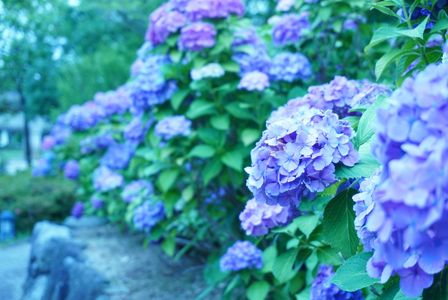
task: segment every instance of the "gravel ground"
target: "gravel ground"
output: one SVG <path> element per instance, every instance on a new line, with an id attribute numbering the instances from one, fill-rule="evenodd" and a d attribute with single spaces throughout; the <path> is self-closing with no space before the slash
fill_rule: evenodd
<path id="1" fill-rule="evenodd" d="M 185 257 L 176 263 L 164 254 L 158 245 L 149 245 L 146 249 L 142 245 L 141 238 L 119 232 L 114 226 L 107 225 L 88 229 L 78 229 L 74 230 L 75 237 L 86 245 L 85 253 L 90 265 L 105 275 L 110 282 L 107 292 L 112 300 L 146 300 L 150 299 L 161 300 L 186 299 L 195 299 L 206 287 L 203 277 L 203 265 L 190 258 Z M 219 299 L 214 296 L 208 294 L 207 299 Z"/>
<path id="2" fill-rule="evenodd" d="M 20 299 L 22 291 L 22 286 L 26 278 L 26 274 L 30 251 L 30 244 L 21 241 L 20 243 L 2 247 L 0 247 L 0 299 L 5 300 L 16 300 Z"/>

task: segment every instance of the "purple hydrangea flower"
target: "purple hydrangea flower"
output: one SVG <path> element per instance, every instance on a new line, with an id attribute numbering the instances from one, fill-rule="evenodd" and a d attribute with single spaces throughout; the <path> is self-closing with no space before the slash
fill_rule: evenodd
<path id="1" fill-rule="evenodd" d="M 109 147 L 107 151 L 101 160 L 101 164 L 115 170 L 119 170 L 123 169 L 127 167 L 135 152 L 135 146 L 128 144 L 114 144 Z"/>
<path id="2" fill-rule="evenodd" d="M 147 132 L 152 122 L 145 122 L 147 123 L 142 122 L 141 118 L 139 117 L 134 117 L 134 119 L 125 127 L 124 132 L 124 138 L 129 141 L 138 143 L 142 142 L 145 138 Z"/>
<path id="3" fill-rule="evenodd" d="M 374 103 L 378 96 L 382 95 L 386 96 L 391 93 L 390 89 L 386 86 L 365 81 L 360 81 L 350 80 L 342 76 L 336 76 L 330 83 L 318 86 L 309 87 L 308 94 L 299 100 L 303 103 L 322 110 L 331 110 L 338 114 L 341 117 L 345 117 L 357 113 L 350 113 L 350 109 L 360 106 L 368 106 Z"/>
<path id="4" fill-rule="evenodd" d="M 247 73 L 257 71 L 268 74 L 271 66 L 271 59 L 268 54 L 266 44 L 262 42 L 253 28 L 237 30 L 234 34 L 234 40 L 232 46 L 233 53 L 232 59 L 240 65 L 240 74 L 243 75 Z"/>
<path id="5" fill-rule="evenodd" d="M 256 236 L 264 235 L 268 233 L 270 229 L 279 226 L 283 226 L 287 224 L 296 216 L 295 207 L 293 206 L 268 205 L 264 203 L 257 202 L 254 198 L 247 202 L 244 210 L 240 213 L 239 218 L 241 222 L 241 225 L 247 235 Z"/>
<path id="6" fill-rule="evenodd" d="M 150 201 L 146 201 L 140 206 L 135 209 L 133 218 L 133 222 L 136 229 L 149 233 L 154 226 L 165 218 L 165 211 L 163 203 L 159 201 L 157 202 Z"/>
<path id="7" fill-rule="evenodd" d="M 220 187 L 214 190 L 208 192 L 206 197 L 205 198 L 204 202 L 207 204 L 215 205 L 221 203 L 223 199 L 226 195 L 226 190 L 222 187 Z"/>
<path id="8" fill-rule="evenodd" d="M 331 281 L 334 274 L 333 268 L 330 266 L 321 265 L 323 266 L 320 266 L 317 274 L 312 284 L 311 291 L 310 299 L 313 300 L 363 300 L 364 298 L 361 291 L 351 292 L 347 292 L 340 289 L 334 284 Z"/>
<path id="9" fill-rule="evenodd" d="M 91 102 L 87 102 L 81 106 L 77 105 L 72 106 L 66 115 L 65 118 L 66 123 L 75 131 L 84 131 L 93 127 L 99 123 L 100 121 L 104 119 L 106 115 L 104 109 L 100 106 L 94 102 L 90 101 Z"/>
<path id="10" fill-rule="evenodd" d="M 52 163 L 54 156 L 54 154 L 50 152 L 46 152 L 43 156 L 35 162 L 34 162 L 32 170 L 32 176 L 36 177 L 40 177 L 49 175 L 52 169 Z"/>
<path id="11" fill-rule="evenodd" d="M 84 213 L 84 204 L 81 202 L 76 202 L 72 208 L 71 213 L 72 217 L 78 219 L 82 217 Z"/>
<path id="12" fill-rule="evenodd" d="M 194 69 L 191 72 L 191 77 L 193 81 L 196 81 L 201 80 L 207 78 L 217 78 L 221 77 L 225 74 L 225 70 L 224 69 L 220 64 L 216 63 L 211 63 L 202 67 Z"/>
<path id="13" fill-rule="evenodd" d="M 152 107 L 163 103 L 170 99 L 177 89 L 176 81 L 168 80 L 170 81 L 165 80 L 163 73 L 163 66 L 169 63 L 170 61 L 166 56 L 158 55 L 152 55 L 147 57 L 144 63 L 134 81 L 130 85 L 130 92 L 133 105 L 133 109 L 137 114 Z"/>
<path id="14" fill-rule="evenodd" d="M 186 6 L 185 10 L 187 14 L 188 18 L 194 21 L 198 21 L 207 18 L 225 18 L 232 14 L 239 16 L 244 15 L 244 3 L 240 0 L 190 0 Z"/>
<path id="15" fill-rule="evenodd" d="M 273 24 L 272 36 L 273 40 L 276 45 L 284 45 L 297 43 L 304 35 L 306 31 L 310 28 L 310 24 L 308 18 L 308 12 L 303 12 L 299 14 L 288 14 L 281 16 L 276 16 L 269 21 Z"/>
<path id="16" fill-rule="evenodd" d="M 122 175 L 113 171 L 107 167 L 101 166 L 96 169 L 93 175 L 93 184 L 95 189 L 100 192 L 106 192 L 114 189 L 119 187 L 123 185 L 124 179 Z"/>
<path id="17" fill-rule="evenodd" d="M 303 55 L 299 53 L 294 53 L 285 52 L 278 54 L 273 58 L 272 63 L 270 67 L 269 74 L 274 81 L 283 81 L 292 82 L 298 80 L 305 80 L 310 78 L 312 74 L 311 64 L 307 58 Z"/>
<path id="18" fill-rule="evenodd" d="M 187 26 L 182 29 L 180 37 L 178 41 L 180 49 L 184 50 L 195 51 L 200 51 L 206 48 L 210 48 L 214 46 L 216 41 L 215 39 L 217 33 L 215 28 L 213 24 L 202 22 L 196 22 Z"/>
<path id="19" fill-rule="evenodd" d="M 170 3 L 165 3 L 153 12 L 150 16 L 148 29 L 146 35 L 146 40 L 150 41 L 153 45 L 157 45 L 165 42 L 168 37 L 173 33 L 175 33 L 186 24 L 187 20 L 185 16 L 180 12 L 175 10 L 175 7 Z"/>
<path id="20" fill-rule="evenodd" d="M 262 251 L 255 246 L 251 243 L 247 241 L 237 241 L 234 245 L 227 249 L 227 252 L 221 257 L 220 262 L 220 267 L 223 272 L 232 271 L 239 271 L 245 269 L 261 269 L 263 266 L 262 255 Z"/>
<path id="21" fill-rule="evenodd" d="M 100 134 L 96 136 L 86 138 L 80 141 L 80 149 L 82 154 L 88 154 L 98 150 L 101 150 L 106 149 L 115 144 L 116 144 L 116 140 L 114 138 L 112 133 L 110 132 L 105 132 L 107 133 Z"/>
<path id="22" fill-rule="evenodd" d="M 151 183 L 149 181 L 145 180 L 138 180 L 132 182 L 126 186 L 121 194 L 123 201 L 129 203 L 133 202 L 136 198 L 139 198 L 144 199 L 150 196 L 153 192 L 153 187 Z"/>
<path id="23" fill-rule="evenodd" d="M 161 138 L 162 140 L 167 141 L 175 137 L 182 136 L 186 136 L 190 135 L 191 131 L 191 121 L 187 119 L 183 116 L 170 116 L 172 117 L 167 117 L 158 122 L 155 128 L 155 134 Z"/>
<path id="24" fill-rule="evenodd" d="M 117 114 L 123 114 L 127 112 L 130 107 L 132 103 L 129 92 L 129 88 L 127 86 L 123 86 L 116 90 L 103 93 L 97 93 L 94 97 L 94 102 L 101 106 L 105 112 L 106 116 L 111 116 Z"/>
<path id="25" fill-rule="evenodd" d="M 269 87 L 270 84 L 268 75 L 264 73 L 258 71 L 254 71 L 252 72 L 246 73 L 242 78 L 238 86 L 239 89 L 244 89 L 250 91 L 262 91 Z"/>
<path id="26" fill-rule="evenodd" d="M 446 230 L 448 223 L 448 167 L 446 163 L 448 156 L 448 64 L 429 66 L 414 78 L 408 78 L 389 100 L 389 107 L 378 110 L 377 135 L 372 146 L 375 157 L 381 162 L 383 169 L 381 177 L 376 183 L 374 188 L 367 189 L 368 193 L 363 195 L 364 191 L 354 199 L 365 209 L 357 210 L 357 218 L 363 232 L 369 232 L 374 235 L 370 240 L 370 244 L 374 251 L 372 258 L 368 261 L 367 270 L 370 276 L 378 278 L 384 283 L 393 275 L 397 275 L 401 278 L 400 287 L 407 296 L 414 297 L 419 296 L 423 290 L 432 284 L 434 275 L 443 270 L 448 258 L 448 237 Z M 374 205 L 369 204 L 372 199 Z"/>
<path id="27" fill-rule="evenodd" d="M 53 138 L 56 145 L 63 145 L 68 140 L 72 133 L 72 131 L 70 127 L 66 125 L 65 119 L 65 115 L 59 117 L 58 120 L 52 128 L 50 132 L 50 136 Z"/>
<path id="28" fill-rule="evenodd" d="M 245 169 L 249 176 L 247 183 L 248 188 L 252 191 L 256 200 L 267 204 L 294 205 L 298 203 L 302 197 L 309 193 L 320 192 L 336 181 L 335 174 L 335 166 L 339 163 L 352 167 L 358 160 L 358 155 L 350 141 L 353 136 L 353 132 L 348 121 L 340 120 L 337 115 L 329 111 L 323 111 L 301 104 L 297 101 L 290 101 L 286 106 L 273 113 L 267 124 L 267 128 L 264 132 L 261 139 L 251 153 L 252 166 Z"/>
<path id="29" fill-rule="evenodd" d="M 99 209 L 103 208 L 104 204 L 104 201 L 100 198 L 97 196 L 93 196 L 90 201 L 91 205 L 95 210 L 99 210 Z"/>
<path id="30" fill-rule="evenodd" d="M 78 179 L 80 171 L 80 168 L 78 162 L 75 160 L 70 160 L 65 164 L 64 169 L 64 174 L 66 178 L 74 180 Z"/>
<path id="31" fill-rule="evenodd" d="M 56 144 L 56 139 L 52 136 L 50 135 L 48 135 L 44 137 L 42 143 L 42 149 L 46 151 L 52 150 L 57 143 Z"/>
<path id="32" fill-rule="evenodd" d="M 144 64 L 143 60 L 137 58 L 133 63 L 131 66 L 131 72 L 130 70 L 131 76 L 131 77 L 135 77 L 139 74 L 141 69 Z"/>
<path id="33" fill-rule="evenodd" d="M 357 19 L 349 18 L 345 20 L 343 24 L 343 29 L 345 30 L 352 31 L 356 31 L 358 28 L 359 27 Z"/>

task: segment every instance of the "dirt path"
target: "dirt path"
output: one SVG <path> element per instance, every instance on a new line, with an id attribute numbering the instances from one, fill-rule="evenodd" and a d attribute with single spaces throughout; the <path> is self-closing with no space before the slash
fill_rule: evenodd
<path id="1" fill-rule="evenodd" d="M 111 284 L 107 292 L 112 300 L 142 300 L 153 299 L 157 300 L 194 299 L 206 288 L 203 278 L 203 266 L 190 259 L 186 258 L 177 263 L 163 254 L 159 245 L 151 245 L 146 248 L 142 247 L 142 242 L 139 237 L 121 233 L 113 227 L 108 225 L 99 227 L 86 229 L 77 229 L 73 232 L 76 238 L 86 244 L 85 252 L 90 266 L 96 269 L 106 276 Z M 215 299 L 215 297 L 208 295 L 206 299 Z"/>
<path id="2" fill-rule="evenodd" d="M 23 242 L 22 243 L 3 247 L 0 247 L 0 299 L 7 299 L 16 300 L 20 299 L 22 291 L 22 285 L 24 282 L 26 277 L 28 261 L 30 252 L 30 244 Z"/>

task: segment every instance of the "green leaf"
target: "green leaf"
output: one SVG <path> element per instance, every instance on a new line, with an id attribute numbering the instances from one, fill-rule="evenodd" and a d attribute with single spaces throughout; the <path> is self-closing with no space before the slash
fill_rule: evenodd
<path id="1" fill-rule="evenodd" d="M 194 157 L 204 158 L 208 158 L 212 157 L 215 153 L 215 149 L 212 147 L 208 145 L 197 145 L 190 151 L 189 156 Z"/>
<path id="2" fill-rule="evenodd" d="M 360 159 L 358 163 L 357 163 L 352 167 L 338 166 L 335 173 L 338 179 L 346 179 L 365 178 L 369 177 L 378 169 L 380 165 L 378 161 L 374 157 L 371 153 L 371 143 L 365 143 L 360 147 L 359 152 Z"/>
<path id="3" fill-rule="evenodd" d="M 245 120 L 253 120 L 254 116 L 254 115 L 244 108 L 238 103 L 235 103 L 235 102 L 226 106 L 225 109 L 232 115 L 237 118 Z"/>
<path id="4" fill-rule="evenodd" d="M 179 174 L 179 171 L 175 169 L 169 169 L 171 170 L 166 170 L 162 172 L 158 178 L 157 183 L 158 187 L 164 192 L 166 192 L 172 187 L 176 180 Z"/>
<path id="5" fill-rule="evenodd" d="M 356 135 L 354 139 L 354 142 L 357 147 L 358 148 L 365 143 L 371 139 L 375 132 L 375 127 L 377 124 L 376 120 L 377 116 L 377 110 L 380 108 L 386 106 L 387 102 L 385 97 L 379 97 L 363 114 L 359 121 L 358 128 Z"/>
<path id="6" fill-rule="evenodd" d="M 233 150 L 235 151 L 228 152 L 224 154 L 221 158 L 221 160 L 224 164 L 233 169 L 237 171 L 242 172 L 243 166 L 243 159 L 244 157 L 240 150 Z"/>
<path id="7" fill-rule="evenodd" d="M 343 265 L 339 267 L 331 281 L 341 289 L 345 291 L 353 292 L 364 288 L 372 285 L 378 282 L 378 279 L 370 278 L 366 271 L 367 261 L 371 258 L 371 253 L 364 252 L 354 256 L 348 259 Z"/>
<path id="8" fill-rule="evenodd" d="M 429 19 L 429 16 L 427 16 L 418 26 L 412 29 L 408 29 L 400 30 L 398 31 L 399 35 L 414 38 L 423 39 L 424 32 L 426 28 L 426 25 Z"/>
<path id="9" fill-rule="evenodd" d="M 261 134 L 260 135 L 260 131 L 256 129 L 244 129 L 241 134 L 241 139 L 244 145 L 246 146 L 250 145 L 259 139 Z"/>
<path id="10" fill-rule="evenodd" d="M 444 18 L 439 20 L 438 20 L 431 30 L 431 33 L 435 33 L 440 31 L 448 29 L 448 19 Z"/>
<path id="11" fill-rule="evenodd" d="M 319 223 L 320 217 L 316 215 L 309 215 L 307 216 L 301 216 L 295 219 L 294 220 L 293 222 L 302 233 L 304 233 L 307 238 L 308 238 L 317 226 Z"/>
<path id="12" fill-rule="evenodd" d="M 186 201 L 188 201 L 192 199 L 194 195 L 194 192 L 195 190 L 193 185 L 190 185 L 182 191 L 182 198 Z"/>
<path id="13" fill-rule="evenodd" d="M 222 66 L 224 69 L 226 71 L 234 73 L 238 73 L 240 70 L 240 66 L 236 62 L 230 61 L 225 62 L 227 63 L 222 64 Z"/>
<path id="14" fill-rule="evenodd" d="M 193 119 L 206 115 L 211 114 L 215 112 L 215 109 L 214 104 L 207 101 L 206 100 L 198 99 L 193 102 L 190 106 L 186 114 L 187 118 Z"/>
<path id="15" fill-rule="evenodd" d="M 224 115 L 219 115 L 215 116 L 210 119 L 211 125 L 215 128 L 219 130 L 228 130 L 230 126 L 230 120 L 228 115 L 226 114 L 222 114 Z"/>
<path id="16" fill-rule="evenodd" d="M 425 299 L 448 299 L 448 270 L 446 269 L 439 273 L 440 274 L 435 275 L 434 282 L 430 288 L 424 290 L 423 297 Z"/>
<path id="17" fill-rule="evenodd" d="M 266 281 L 257 281 L 252 284 L 247 290 L 247 298 L 250 300 L 265 300 L 269 292 L 270 286 Z"/>
<path id="18" fill-rule="evenodd" d="M 175 236 L 176 235 L 171 234 L 163 241 L 162 246 L 163 251 L 169 256 L 173 256 L 175 252 L 176 247 Z"/>
<path id="19" fill-rule="evenodd" d="M 388 52 L 381 57 L 377 62 L 375 66 L 375 75 L 377 79 L 378 80 L 382 75 L 387 67 L 393 62 L 397 59 L 415 52 L 415 50 L 414 50 L 393 49 Z"/>
<path id="20" fill-rule="evenodd" d="M 202 173 L 203 177 L 204 184 L 206 185 L 221 172 L 223 166 L 220 161 L 220 160 L 215 159 L 210 161 L 205 165 L 205 166 Z"/>
<path id="21" fill-rule="evenodd" d="M 277 280 L 281 283 L 286 282 L 295 276 L 296 272 L 293 268 L 294 263 L 298 253 L 298 249 L 290 249 L 276 258 L 275 262 L 273 266 L 273 274 Z"/>
<path id="22" fill-rule="evenodd" d="M 178 90 L 171 98 L 171 104 L 174 110 L 178 110 L 178 109 L 182 103 L 189 93 L 189 90 L 187 89 L 180 89 L 182 90 Z"/>
<path id="23" fill-rule="evenodd" d="M 328 246 L 329 247 L 324 247 L 316 249 L 316 253 L 320 263 L 330 265 L 340 265 L 342 262 L 342 258 L 336 251 L 336 250 Z"/>
<path id="24" fill-rule="evenodd" d="M 264 250 L 263 255 L 263 267 L 262 272 L 264 273 L 268 273 L 272 272 L 272 269 L 274 265 L 277 255 L 277 250 L 275 246 L 276 245 L 273 245 Z"/>
<path id="25" fill-rule="evenodd" d="M 359 242 L 354 225 L 355 214 L 353 210 L 353 203 L 352 196 L 357 192 L 351 189 L 350 190 L 346 190 L 340 193 L 328 203 L 327 207 L 325 208 L 322 226 L 322 233 L 324 241 L 328 243 L 333 248 L 342 253 L 343 257 L 347 258 L 355 254 L 358 246 Z"/>

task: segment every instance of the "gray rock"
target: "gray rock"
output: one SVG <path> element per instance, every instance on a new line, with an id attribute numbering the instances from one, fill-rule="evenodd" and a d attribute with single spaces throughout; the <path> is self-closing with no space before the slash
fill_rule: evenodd
<path id="1" fill-rule="evenodd" d="M 77 299 L 94 300 L 105 294 L 103 292 L 107 284 L 103 277 L 94 270 L 86 265 L 85 259 L 83 253 L 83 246 L 72 239 L 72 235 L 70 231 L 67 227 L 53 224 L 46 222 L 41 222 L 36 225 L 33 231 L 31 254 L 28 269 L 28 276 L 24 286 L 23 300 L 73 300 Z"/>

